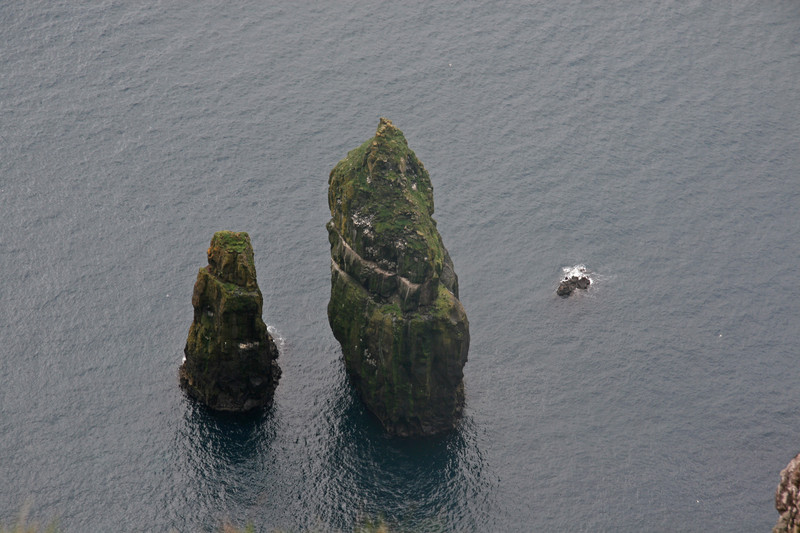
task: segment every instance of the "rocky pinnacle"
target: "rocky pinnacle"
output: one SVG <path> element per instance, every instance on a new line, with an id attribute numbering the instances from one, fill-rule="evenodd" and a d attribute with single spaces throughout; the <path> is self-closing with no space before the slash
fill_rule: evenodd
<path id="1" fill-rule="evenodd" d="M 180 369 L 180 383 L 190 395 L 216 410 L 227 411 L 247 411 L 271 404 L 280 373 L 277 363 L 278 351 L 262 319 L 262 295 L 257 284 L 252 245 L 248 234 L 244 232 L 219 231 L 215 234 L 208 250 L 208 266 L 199 270 L 192 298 L 194 314 L 185 349 L 185 360 Z"/>
<path id="2" fill-rule="evenodd" d="M 409 147 L 403 134 L 388 120 L 382 118 L 375 136 L 347 155 L 330 173 L 328 199 L 332 217 L 327 226 L 331 248 L 332 286 L 328 314 L 333 333 L 341 345 L 346 367 L 353 383 L 366 405 L 390 433 L 400 435 L 427 435 L 453 429 L 461 413 L 464 399 L 463 372 L 469 345 L 469 326 L 465 312 L 458 298 L 458 280 L 451 260 L 432 217 L 434 211 L 433 190 L 428 173 Z"/>

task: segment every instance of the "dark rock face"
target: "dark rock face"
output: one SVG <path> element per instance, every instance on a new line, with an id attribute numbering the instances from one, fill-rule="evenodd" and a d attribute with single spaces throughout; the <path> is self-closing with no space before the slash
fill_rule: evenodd
<path id="1" fill-rule="evenodd" d="M 247 411 L 271 404 L 275 388 L 281 372 L 277 364 L 278 350 L 262 319 L 262 295 L 257 284 L 252 247 L 248 233 L 221 231 L 214 235 L 208 253 L 209 265 L 199 271 L 192 298 L 194 314 L 185 349 L 185 360 L 180 369 L 180 382 L 188 393 L 213 409 L 223 411 Z"/>
<path id="2" fill-rule="evenodd" d="M 800 453 L 790 461 L 785 469 L 780 472 L 780 482 L 775 495 L 775 505 L 777 510 L 781 515 L 777 524 L 773 529 L 773 533 L 800 533 Z"/>
<path id="3" fill-rule="evenodd" d="M 591 282 L 590 278 L 582 270 L 582 274 L 576 275 L 566 276 L 560 283 L 556 291 L 559 296 L 568 296 L 576 289 L 586 290 L 590 286 Z"/>
<path id="4" fill-rule="evenodd" d="M 463 372 L 469 345 L 469 326 L 465 312 L 458 298 L 458 279 L 433 219 L 433 191 L 428 173 L 409 147 L 403 135 L 389 120 L 381 119 L 376 135 L 337 164 L 330 174 L 328 199 L 333 219 L 327 224 L 332 258 L 332 286 L 328 314 L 333 333 L 341 344 L 347 370 L 368 409 L 376 415 L 390 433 L 404 436 L 433 434 L 452 429 L 461 413 L 464 399 Z"/>

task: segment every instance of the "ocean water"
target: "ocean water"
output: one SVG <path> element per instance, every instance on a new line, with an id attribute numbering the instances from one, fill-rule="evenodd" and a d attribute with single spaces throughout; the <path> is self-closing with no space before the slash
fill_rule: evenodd
<path id="1" fill-rule="evenodd" d="M 779 472 L 800 449 L 800 289 L 796 279 L 800 255 L 800 5 L 796 2 L 438 2 L 192 2 L 30 1 L 0 3 L 0 523 L 10 523 L 27 501 L 37 519 L 58 518 L 64 531 L 215 531 L 224 520 L 271 529 L 342 531 L 379 516 L 401 531 L 768 531 L 778 518 L 772 502 Z M 465 373 L 467 404 L 459 430 L 436 439 L 390 439 L 362 406 L 349 385 L 326 315 L 330 286 L 326 177 L 338 160 L 373 134 L 382 115 L 394 120 L 432 176 L 439 230 L 455 264 L 473 338 Z M 244 417 L 214 415 L 186 398 L 178 386 L 177 372 L 192 316 L 191 291 L 212 234 L 223 228 L 251 233 L 266 321 L 279 343 L 283 375 L 271 411 Z M 563 270 L 584 264 L 595 281 L 589 289 L 562 300 L 554 294 Z"/>

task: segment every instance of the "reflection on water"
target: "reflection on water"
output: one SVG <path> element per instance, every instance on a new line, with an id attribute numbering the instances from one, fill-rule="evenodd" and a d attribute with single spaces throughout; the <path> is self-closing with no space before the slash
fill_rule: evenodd
<path id="1" fill-rule="evenodd" d="M 186 443 L 196 455 L 214 457 L 218 467 L 239 464 L 250 460 L 261 451 L 261 447 L 271 441 L 275 430 L 273 410 L 259 411 L 248 413 L 234 413 L 216 412 L 192 400 L 188 400 L 188 404 L 184 419 L 184 425 L 181 431 L 186 438 Z"/>
<path id="2" fill-rule="evenodd" d="M 215 531 L 225 519 L 241 525 L 249 521 L 266 530 L 271 528 L 328 531 L 348 531 L 366 520 L 381 518 L 398 531 L 486 530 L 497 483 L 488 470 L 478 443 L 476 428 L 467 414 L 457 430 L 443 436 L 413 439 L 389 437 L 374 417 L 366 411 L 345 376 L 339 359 L 318 400 L 306 412 L 306 424 L 286 425 L 285 419 L 300 420 L 298 412 L 277 400 L 268 412 L 245 415 L 218 414 L 187 398 L 183 420 L 176 433 L 176 462 L 186 478 L 178 501 L 167 506 L 175 510 L 170 525 L 181 531 Z M 185 516 L 186 509 L 192 509 L 192 516 Z"/>
<path id="3" fill-rule="evenodd" d="M 258 491 L 257 480 L 267 478 L 264 474 L 266 467 L 262 458 L 270 455 L 270 446 L 275 440 L 277 419 L 273 409 L 243 414 L 215 412 L 193 400 L 186 398 L 184 417 L 175 435 L 176 445 L 175 451 L 177 464 L 187 481 L 179 498 L 185 501 L 176 507 L 183 510 L 184 515 L 172 517 L 172 525 L 180 530 L 195 530 L 202 527 L 204 531 L 217 531 L 222 521 L 241 516 L 243 520 L 252 520 L 253 514 L 239 511 L 252 507 Z M 186 508 L 194 509 L 192 516 L 185 516 Z"/>
<path id="4" fill-rule="evenodd" d="M 470 418 L 463 419 L 458 429 L 445 435 L 425 438 L 404 438 L 387 436 L 376 418 L 369 413 L 346 381 L 325 409 L 330 410 L 326 430 L 330 437 L 324 450 L 323 475 L 316 489 L 319 500 L 337 502 L 323 521 L 336 527 L 347 528 L 353 525 L 337 518 L 337 514 L 347 521 L 382 517 L 397 530 L 431 531 L 477 530 L 476 514 L 485 513 L 474 497 L 475 493 L 486 493 L 484 503 L 488 503 L 491 486 L 484 474 L 484 463 Z M 488 525 L 482 522 L 481 529 Z"/>

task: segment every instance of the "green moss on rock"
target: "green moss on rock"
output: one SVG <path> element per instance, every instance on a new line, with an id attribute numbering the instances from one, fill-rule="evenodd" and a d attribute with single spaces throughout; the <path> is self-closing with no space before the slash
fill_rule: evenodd
<path id="1" fill-rule="evenodd" d="M 192 298 L 194 314 L 185 349 L 185 360 L 180 369 L 180 382 L 189 394 L 215 410 L 230 411 L 247 411 L 270 404 L 280 373 L 277 363 L 278 350 L 262 319 L 263 298 L 257 284 L 252 247 L 248 233 L 222 231 L 215 234 L 207 253 L 209 265 L 199 270 Z"/>
<path id="2" fill-rule="evenodd" d="M 433 219 L 433 190 L 428 173 L 409 147 L 403 134 L 386 119 L 381 119 L 375 136 L 347 155 L 331 172 L 329 182 L 329 204 L 333 219 L 327 224 L 332 258 L 332 287 L 328 313 L 334 335 L 341 344 L 348 372 L 365 403 L 391 433 L 402 435 L 433 434 L 453 428 L 463 407 L 463 367 L 466 362 L 469 342 L 468 321 L 458 297 L 458 280 L 450 257 L 443 244 Z"/>

